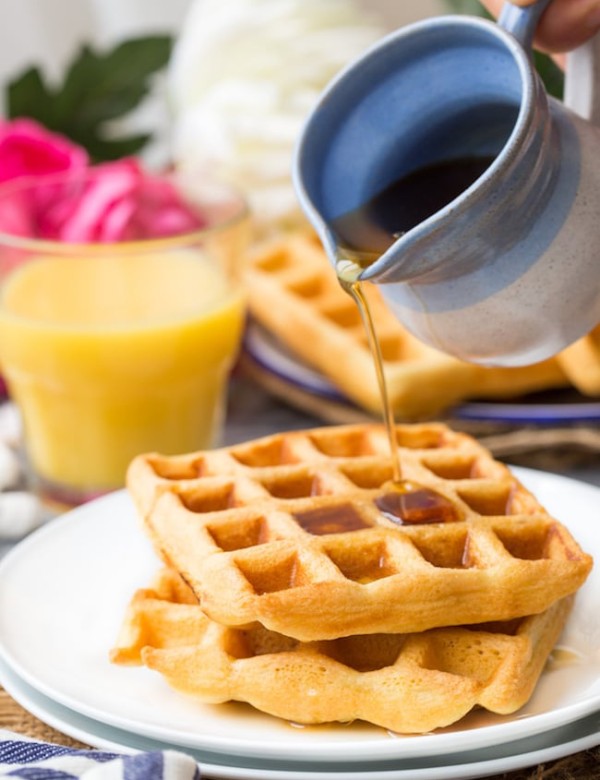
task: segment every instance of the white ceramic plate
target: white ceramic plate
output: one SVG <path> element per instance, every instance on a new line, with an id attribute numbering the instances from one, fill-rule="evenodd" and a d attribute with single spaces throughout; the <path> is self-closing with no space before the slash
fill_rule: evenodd
<path id="1" fill-rule="evenodd" d="M 117 635 L 126 604 L 134 590 L 147 584 L 159 564 L 138 525 L 129 497 L 123 490 L 79 508 L 48 524 L 16 547 L 0 564 L 0 655 L 20 678 L 51 699 L 90 718 L 139 735 L 192 748 L 238 756 L 293 762 L 375 762 L 449 754 L 497 745 L 559 727 L 600 709 L 600 647 L 599 572 L 594 571 L 579 594 L 562 643 L 568 647 L 574 662 L 546 670 L 530 703 L 514 717 L 474 714 L 453 727 L 429 735 L 402 737 L 365 724 L 299 728 L 240 704 L 204 705 L 169 688 L 161 676 L 147 669 L 115 666 L 108 662 L 108 652 Z M 529 470 L 514 469 L 553 513 L 569 526 L 582 546 L 600 560 L 600 489 L 568 479 Z"/>
<path id="2" fill-rule="evenodd" d="M 394 768 L 376 769 L 372 766 L 355 764 L 340 770 L 337 765 L 317 764 L 309 767 L 305 764 L 299 769 L 247 759 L 241 766 L 227 764 L 227 757 L 205 753 L 187 748 L 183 751 L 191 755 L 199 762 L 203 777 L 224 778 L 228 780 L 321 780 L 325 777 L 332 780 L 465 780 L 534 766 L 594 747 L 600 743 L 600 712 L 581 720 L 548 732 L 494 748 L 473 751 L 468 755 L 456 754 L 450 759 L 443 756 L 430 759 L 399 760 Z M 103 724 L 62 706 L 41 694 L 22 680 L 0 660 L 0 682 L 15 700 L 41 720 L 56 729 L 93 747 L 121 753 L 161 749 L 182 749 L 175 745 L 153 740 Z"/>

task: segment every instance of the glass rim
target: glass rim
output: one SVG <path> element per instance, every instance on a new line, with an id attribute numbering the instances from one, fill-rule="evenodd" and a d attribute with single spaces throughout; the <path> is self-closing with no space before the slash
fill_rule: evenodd
<path id="1" fill-rule="evenodd" d="M 227 202 L 236 203 L 235 212 L 222 219 L 194 230 L 162 237 L 151 237 L 109 242 L 73 242 L 19 235 L 0 230 L 0 246 L 19 250 L 41 252 L 48 254 L 77 254 L 100 255 L 108 252 L 123 254 L 145 252 L 151 249 L 161 250 L 190 246 L 222 232 L 250 218 L 251 214 L 249 203 L 245 195 L 232 184 L 213 178 L 206 179 L 207 187 L 214 186 L 216 192 L 227 192 Z M 96 173 L 92 170 L 89 169 L 75 172 L 63 171 L 53 174 L 19 176 L 15 179 L 0 183 L 0 202 L 6 195 L 30 189 L 37 183 L 42 186 L 65 181 L 72 177 L 73 182 L 84 179 L 93 178 Z M 196 203 L 182 194 L 183 202 L 194 208 L 200 208 L 203 203 L 209 204 L 209 189 L 203 189 Z"/>

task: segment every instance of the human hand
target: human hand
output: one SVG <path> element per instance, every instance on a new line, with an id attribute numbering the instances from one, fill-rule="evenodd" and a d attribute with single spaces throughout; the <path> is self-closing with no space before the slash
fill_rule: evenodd
<path id="1" fill-rule="evenodd" d="M 542 16 L 537 27 L 535 39 L 535 45 L 542 50 L 553 53 L 569 51 L 577 47 L 592 37 L 600 28 L 600 0 L 553 0 Z M 498 16 L 505 0 L 482 0 L 483 4 L 493 15 Z M 533 4 L 536 0 L 510 0 L 516 5 L 525 7 Z"/>

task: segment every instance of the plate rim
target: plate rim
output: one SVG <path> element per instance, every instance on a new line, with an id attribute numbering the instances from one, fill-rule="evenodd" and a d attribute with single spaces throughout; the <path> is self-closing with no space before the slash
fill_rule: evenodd
<path id="1" fill-rule="evenodd" d="M 525 752 L 516 752 L 511 755 L 434 767 L 357 770 L 353 772 L 349 770 L 326 772 L 321 768 L 310 770 L 289 770 L 213 764 L 196 755 L 191 755 L 199 764 L 202 771 L 209 771 L 213 777 L 231 780 L 319 780 L 325 776 L 335 780 L 353 779 L 358 780 L 434 780 L 460 780 L 455 772 L 461 771 L 460 779 L 486 776 L 492 772 L 507 772 L 554 760 L 597 746 L 600 742 L 600 728 L 577 738 L 561 742 L 553 742 L 547 747 Z M 120 740 L 121 735 L 135 737 L 139 736 L 96 721 L 53 701 L 24 682 L 0 660 L 0 681 L 8 692 L 22 707 L 47 724 L 71 737 L 98 749 L 134 753 L 146 749 L 131 745 L 125 740 Z M 149 739 L 153 749 L 168 750 L 181 750 L 180 746 Z M 116 735 L 100 736 L 92 730 L 96 726 L 116 732 Z M 89 727 L 77 725 L 74 720 L 84 718 Z M 65 721 L 65 714 L 73 720 Z"/>

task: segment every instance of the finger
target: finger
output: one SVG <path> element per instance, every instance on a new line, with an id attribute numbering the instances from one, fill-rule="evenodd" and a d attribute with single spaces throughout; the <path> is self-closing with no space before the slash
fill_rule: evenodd
<path id="1" fill-rule="evenodd" d="M 595 35 L 600 28 L 600 0 L 554 0 L 540 20 L 536 34 L 536 40 L 544 49 L 554 52 L 564 52 L 574 49 Z"/>
<path id="2" fill-rule="evenodd" d="M 505 3 L 505 0 L 482 0 L 482 4 L 496 17 L 498 16 L 502 7 Z M 534 4 L 537 0 L 511 0 L 513 5 L 517 5 L 523 7 Z"/>
<path id="3" fill-rule="evenodd" d="M 553 0 L 542 16 L 538 24 L 535 37 L 535 46 L 549 52 L 564 52 L 574 49 L 592 37 L 600 28 L 600 0 Z M 483 0 L 483 3 L 494 16 L 498 16 L 504 4 L 503 0 Z M 513 0 L 514 5 L 525 6 L 530 5 L 536 0 Z"/>
<path id="4" fill-rule="evenodd" d="M 505 0 L 482 0 L 482 4 L 496 17 L 498 17 L 502 8 L 505 3 Z M 511 0 L 512 4 L 522 7 L 534 4 L 537 0 Z"/>

